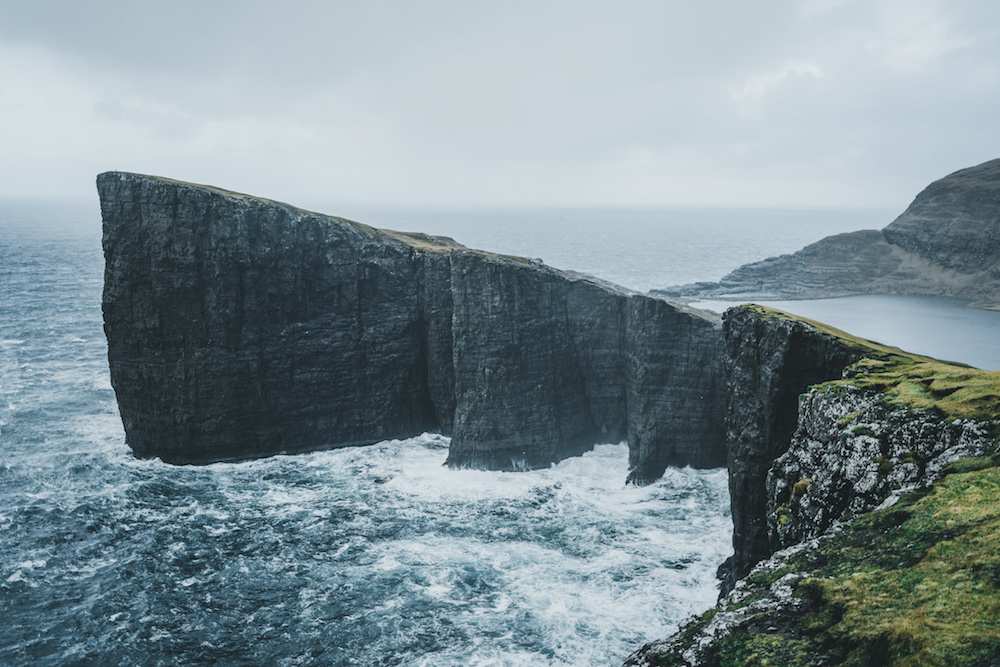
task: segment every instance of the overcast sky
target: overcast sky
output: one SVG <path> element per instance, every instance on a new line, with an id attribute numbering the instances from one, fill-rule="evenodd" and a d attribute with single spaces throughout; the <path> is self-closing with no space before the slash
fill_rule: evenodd
<path id="1" fill-rule="evenodd" d="M 526 205 L 623 206 L 885 206 L 902 209 L 925 184 L 952 171 L 1000 156 L 1000 3 L 995 0 L 862 0 L 592 1 L 586 0 L 255 2 L 246 0 L 57 2 L 0 0 L 0 196 L 93 195 L 94 175 L 105 170 L 138 171 L 211 184 L 306 205 L 316 201 L 411 206 Z"/>

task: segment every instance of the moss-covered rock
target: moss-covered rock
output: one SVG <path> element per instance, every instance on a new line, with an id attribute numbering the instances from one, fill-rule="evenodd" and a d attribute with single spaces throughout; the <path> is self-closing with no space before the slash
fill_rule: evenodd
<path id="1" fill-rule="evenodd" d="M 674 637 L 649 644 L 629 658 L 628 665 L 1000 665 L 1000 453 L 1000 374 L 914 355 L 776 310 L 751 305 L 738 308 L 739 320 L 808 338 L 815 349 L 819 338 L 841 359 L 853 357 L 844 367 L 843 377 L 816 384 L 799 396 L 796 428 L 787 443 L 770 442 L 774 451 L 765 492 L 769 542 L 779 552 L 757 564 L 712 611 L 685 624 Z"/>
<path id="2" fill-rule="evenodd" d="M 673 639 L 648 645 L 629 658 L 628 665 L 935 665 L 980 666 L 1000 664 L 1000 455 L 965 460 L 947 469 L 950 474 L 928 489 L 910 494 L 891 508 L 871 512 L 838 531 L 783 551 L 761 564 L 714 611 L 688 623 Z"/>

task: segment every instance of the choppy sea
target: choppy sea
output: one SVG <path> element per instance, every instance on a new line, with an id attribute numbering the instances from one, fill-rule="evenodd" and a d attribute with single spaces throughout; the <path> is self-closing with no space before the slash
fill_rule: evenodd
<path id="1" fill-rule="evenodd" d="M 547 469 L 523 474 L 445 469 L 448 439 L 436 434 L 359 448 L 204 467 L 178 467 L 132 457 L 126 445 L 108 373 L 100 307 L 103 263 L 96 196 L 94 202 L 0 202 L 0 665 L 614 665 L 649 639 L 665 637 L 687 616 L 706 608 L 716 599 L 715 569 L 732 550 L 725 470 L 671 469 L 651 487 L 626 487 L 627 445 L 615 442 Z M 639 290 L 696 280 L 717 279 L 739 264 L 793 250 L 830 233 L 883 226 L 892 216 L 884 211 L 642 211 L 545 210 L 444 212 L 327 210 L 377 225 L 450 235 L 470 246 L 540 258 L 555 266 L 585 271 Z"/>

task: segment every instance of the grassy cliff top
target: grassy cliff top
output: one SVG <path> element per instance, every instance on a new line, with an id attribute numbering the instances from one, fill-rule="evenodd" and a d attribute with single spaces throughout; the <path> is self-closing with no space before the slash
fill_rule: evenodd
<path id="1" fill-rule="evenodd" d="M 764 318 L 803 322 L 825 336 L 836 338 L 852 348 L 863 352 L 867 356 L 846 369 L 845 378 L 820 385 L 820 390 L 836 390 L 838 386 L 849 385 L 884 393 L 888 402 L 903 407 L 935 411 L 948 419 L 966 419 L 991 420 L 1000 418 L 1000 371 L 984 371 L 961 363 L 949 362 L 911 353 L 852 335 L 825 324 L 797 316 L 787 312 L 755 304 L 740 306 Z"/>

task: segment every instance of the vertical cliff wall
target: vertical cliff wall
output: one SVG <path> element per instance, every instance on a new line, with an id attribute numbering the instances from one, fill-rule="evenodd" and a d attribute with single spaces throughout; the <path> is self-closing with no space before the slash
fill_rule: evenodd
<path id="1" fill-rule="evenodd" d="M 156 456 L 173 463 L 202 463 L 373 442 L 436 429 L 453 434 L 449 465 L 513 470 L 545 466 L 604 442 L 630 441 L 634 481 L 655 480 L 668 464 L 714 466 L 724 463 L 722 335 L 719 318 L 532 261 L 466 249 L 448 239 L 380 230 L 227 191 L 146 176 L 113 172 L 99 175 L 106 261 L 104 308 L 111 372 L 129 444 L 138 456 Z"/>
<path id="2" fill-rule="evenodd" d="M 706 445 L 725 442 L 725 426 L 726 386 L 720 323 L 654 298 L 637 295 L 629 300 L 626 318 L 625 352 L 626 358 L 628 418 L 628 439 L 630 446 L 631 482 L 644 483 L 658 479 L 668 465 L 693 465 L 699 467 L 720 467 L 725 465 L 725 448 Z"/>
<path id="3" fill-rule="evenodd" d="M 626 435 L 625 372 L 621 353 L 626 293 L 522 260 L 459 251 L 452 256 L 454 314 L 453 323 L 456 403 L 455 426 L 449 458 L 451 465 L 508 469 L 532 469 L 587 450 L 596 442 L 620 442 Z"/>
<path id="4" fill-rule="evenodd" d="M 732 568 L 723 584 L 724 590 L 730 588 L 736 580 L 746 575 L 752 566 L 772 553 L 768 539 L 766 478 L 774 460 L 787 451 L 797 424 L 798 397 L 812 384 L 840 378 L 845 367 L 864 356 L 864 352 L 842 338 L 824 333 L 808 323 L 783 317 L 776 312 L 753 306 L 743 306 L 726 311 L 724 321 L 726 355 L 729 383 L 727 422 L 727 450 L 732 511 L 734 524 L 734 552 Z"/>
<path id="5" fill-rule="evenodd" d="M 722 337 L 720 322 L 714 317 L 572 273 L 558 271 L 526 260 L 458 250 L 452 254 L 453 329 L 456 403 L 455 426 L 449 458 L 450 465 L 523 470 L 543 466 L 589 449 L 595 442 L 630 442 L 631 480 L 643 484 L 661 476 L 667 465 L 724 466 Z"/>
<path id="6" fill-rule="evenodd" d="M 103 214 L 106 267 L 103 304 L 111 373 L 129 443 L 138 456 L 158 456 L 167 462 L 206 462 L 312 449 L 333 444 L 359 444 L 418 433 L 438 425 L 428 390 L 426 350 L 421 341 L 420 281 L 410 248 L 371 229 L 262 200 L 132 174 L 108 173 L 98 179 Z"/>

